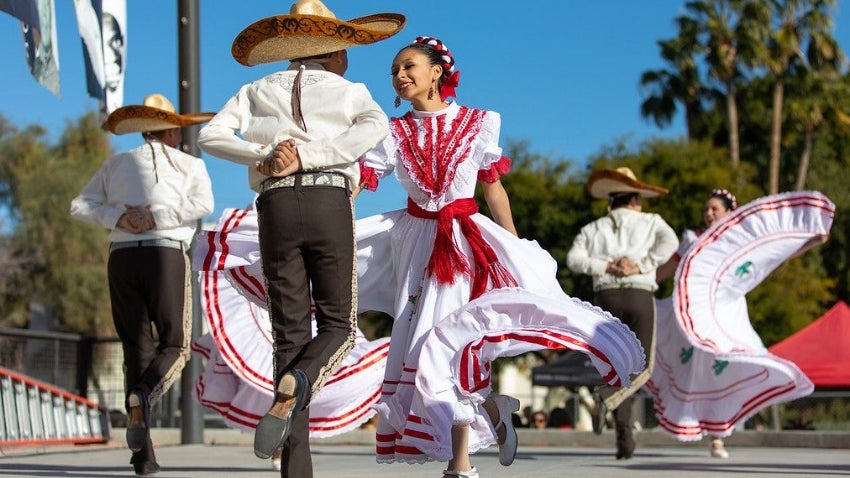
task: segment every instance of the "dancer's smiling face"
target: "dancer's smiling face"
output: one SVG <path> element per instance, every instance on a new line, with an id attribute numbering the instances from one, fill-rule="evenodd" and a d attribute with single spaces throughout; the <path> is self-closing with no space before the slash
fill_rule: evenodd
<path id="1" fill-rule="evenodd" d="M 400 98 L 410 101 L 427 99 L 429 91 L 436 86 L 438 80 L 442 74 L 442 66 L 432 64 L 428 56 L 415 48 L 405 48 L 397 54 L 392 64 L 391 70 L 393 87 Z"/>
<path id="2" fill-rule="evenodd" d="M 706 203 L 704 209 L 704 220 L 707 228 L 709 227 L 729 214 L 730 210 L 726 206 L 718 197 L 711 197 Z"/>

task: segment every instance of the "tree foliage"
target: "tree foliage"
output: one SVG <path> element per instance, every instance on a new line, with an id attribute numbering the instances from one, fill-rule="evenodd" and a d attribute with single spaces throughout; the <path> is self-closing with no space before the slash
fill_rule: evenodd
<path id="1" fill-rule="evenodd" d="M 112 330 L 106 273 L 106 231 L 75 220 L 69 215 L 70 202 L 82 189 L 99 166 L 111 153 L 108 137 L 100 128 L 95 113 L 90 113 L 69 124 L 56 145 L 49 145 L 44 130 L 36 125 L 19 132 L 4 119 L 0 118 L 0 202 L 6 212 L 9 229 L 2 239 L 2 258 L 16 257 L 13 267 L 0 270 L 0 280 L 5 292 L 0 311 L 0 323 L 9 326 L 26 326 L 34 305 L 44 309 L 57 320 L 62 331 L 89 333 Z"/>
<path id="2" fill-rule="evenodd" d="M 506 155 L 513 159 L 512 170 L 503 182 L 511 201 L 511 207 L 517 231 L 521 237 L 537 241 L 541 247 L 550 252 L 559 265 L 559 277 L 562 285 L 569 291 L 575 287 L 573 280 L 563 267 L 575 225 L 580 224 L 589 217 L 582 185 L 570 180 L 573 169 L 573 162 L 560 158 L 550 158 L 531 151 L 528 142 L 511 142 L 506 149 Z M 487 213 L 486 203 L 481 209 Z"/>
<path id="3" fill-rule="evenodd" d="M 848 255 L 850 225 L 845 218 L 850 207 L 850 194 L 846 186 L 850 180 L 850 135 L 850 87 L 845 56 L 831 33 L 834 25 L 830 12 L 836 5 L 835 0 L 694 0 L 677 20 L 679 25 L 693 23 L 700 32 L 715 32 L 707 37 L 680 30 L 675 38 L 659 41 L 661 58 L 674 65 L 664 45 L 681 44 L 681 51 L 692 55 L 698 77 L 691 82 L 711 85 L 730 75 L 718 75 L 719 68 L 728 73 L 735 72 L 734 102 L 739 114 L 740 163 L 726 187 L 736 193 L 741 204 L 769 192 L 806 189 L 821 191 L 836 203 L 836 213 L 828 243 L 783 265 L 747 296 L 752 322 L 768 344 L 783 338 L 819 316 L 836 299 L 850 300 L 850 261 Z M 686 115 L 687 124 L 702 124 L 696 135 L 689 130 L 689 138 L 715 148 L 730 148 L 730 123 L 724 120 L 732 102 L 704 101 L 705 108 L 697 119 Z M 654 144 L 650 168 L 640 172 L 649 179 L 667 179 L 672 191 L 688 193 L 699 185 L 688 184 L 698 171 L 688 169 L 692 161 L 681 162 L 669 172 L 659 163 L 658 146 Z M 699 204 L 682 204 L 680 195 L 675 201 L 657 200 L 649 205 L 680 230 L 679 218 L 690 216 L 690 227 L 699 222 Z M 663 89 L 652 92 L 655 97 L 670 96 L 680 103 L 677 108 L 687 112 L 688 103 L 676 95 L 675 85 L 655 84 Z M 744 26 L 734 43 L 723 40 L 723 27 L 737 21 Z M 721 172 L 729 167 L 719 162 L 703 166 Z M 663 127 L 651 111 L 641 110 L 642 115 Z M 723 52 L 734 44 L 739 58 Z"/>

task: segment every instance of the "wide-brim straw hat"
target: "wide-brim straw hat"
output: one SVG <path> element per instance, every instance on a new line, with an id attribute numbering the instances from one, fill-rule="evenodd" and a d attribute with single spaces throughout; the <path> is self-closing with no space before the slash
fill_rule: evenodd
<path id="1" fill-rule="evenodd" d="M 614 195 L 626 193 L 637 193 L 642 197 L 656 197 L 668 194 L 668 190 L 662 187 L 652 185 L 639 181 L 631 169 L 627 167 L 621 167 L 617 168 L 609 168 L 596 171 L 592 173 L 588 181 L 587 188 L 591 196 L 595 198 L 602 198 L 606 199 Z"/>
<path id="2" fill-rule="evenodd" d="M 320 55 L 373 43 L 389 38 L 399 32 L 407 22 L 405 16 L 397 13 L 378 13 L 345 21 L 338 19 L 320 0 L 300 0 L 291 6 L 289 15 L 277 15 L 262 19 L 245 28 L 234 40 L 231 53 L 239 63 L 248 66 Z"/>
<path id="3" fill-rule="evenodd" d="M 151 132 L 184 127 L 207 122 L 216 114 L 209 112 L 178 114 L 169 100 L 161 94 L 155 93 L 144 98 L 142 105 L 128 105 L 116 109 L 108 116 L 104 125 L 106 129 L 117 135 L 136 132 Z"/>

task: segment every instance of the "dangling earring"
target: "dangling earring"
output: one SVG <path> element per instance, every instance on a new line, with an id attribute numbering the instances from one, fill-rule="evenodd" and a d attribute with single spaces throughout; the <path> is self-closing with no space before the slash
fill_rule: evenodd
<path id="1" fill-rule="evenodd" d="M 397 108 L 401 105 L 401 100 L 399 96 L 397 95 L 394 100 L 394 107 Z"/>
<path id="2" fill-rule="evenodd" d="M 433 99 L 434 94 L 435 90 L 433 86 L 432 84 L 432 86 L 429 90 L 427 98 L 429 100 Z"/>

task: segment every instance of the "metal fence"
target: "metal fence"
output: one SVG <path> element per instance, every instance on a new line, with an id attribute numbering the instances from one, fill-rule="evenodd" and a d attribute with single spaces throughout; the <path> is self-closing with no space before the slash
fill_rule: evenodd
<path id="1" fill-rule="evenodd" d="M 109 410 L 111 425 L 115 427 L 126 427 L 123 357 L 121 342 L 117 337 L 94 337 L 71 334 L 0 327 L 0 366 L 52 385 L 95 402 Z M 152 408 L 151 419 L 153 427 L 180 427 L 181 404 L 180 387 L 175 386 Z M 204 426 L 217 428 L 225 426 L 218 413 L 204 409 Z"/>
<path id="2" fill-rule="evenodd" d="M 73 334 L 46 332 L 0 327 L 0 366 L 58 387 L 102 405 L 110 411 L 112 426 L 125 427 L 123 354 L 118 337 L 90 337 Z M 765 409 L 744 424 L 746 429 L 790 430 L 850 431 L 850 390 L 826 391 L 819 390 L 806 397 Z M 171 391 L 152 410 L 152 425 L 158 427 L 180 427 L 180 387 L 172 387 Z M 657 424 L 649 394 L 640 394 L 641 400 L 635 400 L 634 416 L 646 428 L 654 428 Z M 216 412 L 204 408 L 204 427 L 223 428 L 223 421 Z M 573 395 L 560 406 L 573 416 L 577 416 L 579 404 Z"/>

